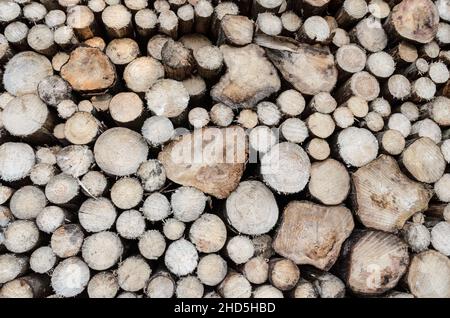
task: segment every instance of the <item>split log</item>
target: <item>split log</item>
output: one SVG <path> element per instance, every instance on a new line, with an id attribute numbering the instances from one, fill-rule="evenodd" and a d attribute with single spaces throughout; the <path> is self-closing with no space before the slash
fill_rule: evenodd
<path id="1" fill-rule="evenodd" d="M 335 262 L 339 255 L 340 248 L 345 239 L 351 234 L 354 224 L 351 212 L 346 208 L 342 206 L 330 207 L 322 206 L 305 201 L 293 201 L 288 204 L 284 211 L 281 224 L 277 231 L 273 244 L 275 251 L 279 254 L 292 260 L 297 264 L 309 264 L 321 269 L 328 270 Z M 293 231 L 297 234 L 292 235 Z"/>
<path id="2" fill-rule="evenodd" d="M 267 54 L 269 58 L 279 70 L 285 79 L 289 82 L 299 91 L 304 94 L 310 95 L 314 95 L 322 91 L 328 92 L 332 90 L 337 80 L 337 70 L 334 65 L 334 59 L 327 48 L 319 48 L 299 43 L 289 38 L 281 37 L 271 37 L 264 35 L 259 35 L 255 37 L 255 43 L 265 48 Z M 314 74 L 314 80 L 308 80 L 302 75 L 306 73 L 309 74 Z"/>
<path id="3" fill-rule="evenodd" d="M 372 231 L 366 230 L 359 233 L 354 233 L 344 245 L 342 250 L 341 261 L 341 274 L 348 287 L 354 292 L 358 294 L 369 295 L 376 295 L 381 294 L 395 287 L 400 279 L 407 270 L 409 262 L 409 258 L 407 246 L 404 242 L 394 235 L 378 231 Z"/>

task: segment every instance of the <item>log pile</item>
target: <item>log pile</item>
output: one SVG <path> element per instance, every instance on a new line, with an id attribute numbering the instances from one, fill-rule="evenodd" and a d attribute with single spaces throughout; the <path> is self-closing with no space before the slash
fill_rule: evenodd
<path id="1" fill-rule="evenodd" d="M 169 298 L 225 297 L 234 298 L 450 297 L 450 71 L 450 6 L 448 0 L 303 0 L 159 0 L 155 1 L 53 0 L 0 0 L 0 298 L 16 297 Z"/>

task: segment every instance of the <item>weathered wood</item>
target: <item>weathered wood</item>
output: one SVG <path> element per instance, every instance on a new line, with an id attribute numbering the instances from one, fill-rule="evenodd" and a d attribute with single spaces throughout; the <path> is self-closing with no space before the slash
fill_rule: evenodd
<path id="1" fill-rule="evenodd" d="M 277 253 L 292 260 L 297 264 L 309 264 L 319 268 L 327 270 L 334 264 L 339 254 L 340 248 L 345 239 L 349 236 L 353 229 L 354 225 L 351 213 L 347 208 L 341 206 L 335 207 L 328 207 L 319 205 L 305 201 L 293 201 L 288 204 L 284 211 L 282 221 L 274 240 L 273 247 Z"/>

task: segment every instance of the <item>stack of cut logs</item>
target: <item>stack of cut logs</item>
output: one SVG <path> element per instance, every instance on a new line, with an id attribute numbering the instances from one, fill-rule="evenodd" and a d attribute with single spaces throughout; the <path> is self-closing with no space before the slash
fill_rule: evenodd
<path id="1" fill-rule="evenodd" d="M 0 0 L 0 297 L 180 297 L 235 298 L 450 297 L 450 0 L 155 0 Z"/>

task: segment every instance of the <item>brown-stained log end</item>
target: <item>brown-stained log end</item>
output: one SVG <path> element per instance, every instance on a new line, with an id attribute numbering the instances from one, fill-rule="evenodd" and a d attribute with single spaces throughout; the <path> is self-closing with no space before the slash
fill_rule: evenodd
<path id="1" fill-rule="evenodd" d="M 61 75 L 72 87 L 76 91 L 88 93 L 95 93 L 104 91 L 111 87 L 116 82 L 116 72 L 114 66 L 106 55 L 98 49 L 90 47 L 79 47 L 71 52 L 69 60 L 61 69 Z"/>

